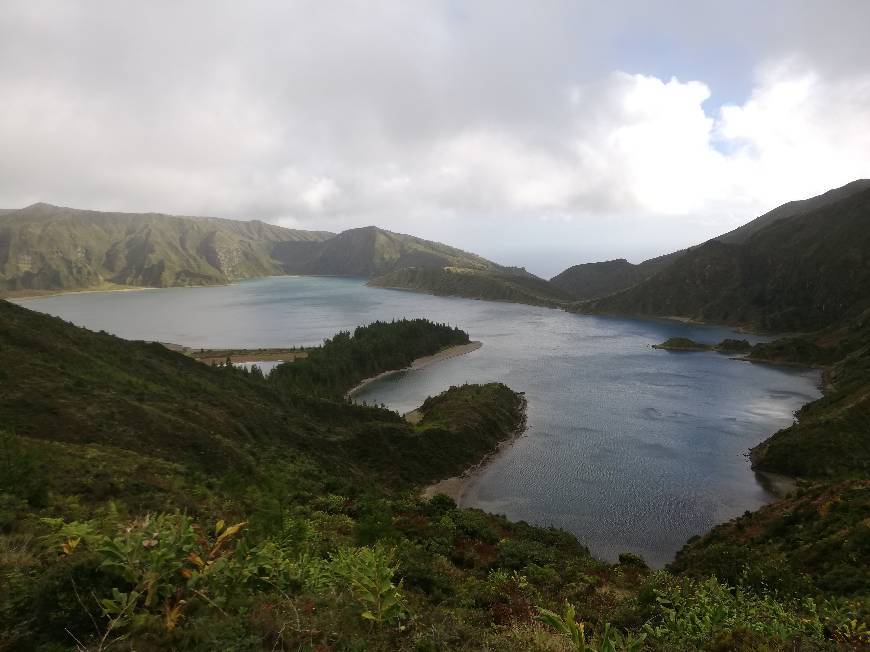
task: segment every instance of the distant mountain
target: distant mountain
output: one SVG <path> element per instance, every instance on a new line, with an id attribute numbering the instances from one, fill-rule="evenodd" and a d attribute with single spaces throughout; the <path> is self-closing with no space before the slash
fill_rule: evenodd
<path id="1" fill-rule="evenodd" d="M 563 307 L 570 302 L 571 297 L 549 282 L 524 271 L 509 268 L 489 269 L 484 270 L 458 267 L 404 267 L 372 279 L 369 284 L 373 286 L 381 287 L 405 289 L 438 295 L 455 296 L 496 301 L 503 301 L 551 307 Z"/>
<path id="2" fill-rule="evenodd" d="M 238 279 L 283 273 L 283 265 L 274 255 L 277 248 L 288 242 L 316 242 L 333 237 L 331 233 L 287 229 L 257 221 L 246 222 L 213 218 L 180 217 L 158 214 L 113 213 L 71 209 L 40 203 L 18 210 L 0 212 L 0 290 L 61 290 L 94 288 L 110 285 L 163 287 L 167 286 L 220 284 Z"/>
<path id="3" fill-rule="evenodd" d="M 122 286 L 159 287 L 222 284 L 241 279 L 281 274 L 351 276 L 372 279 L 372 285 L 477 298 L 488 298 L 546 305 L 561 305 L 571 298 L 559 289 L 521 269 L 501 266 L 477 255 L 447 245 L 374 227 L 351 229 L 336 235 L 328 232 L 292 230 L 260 222 L 152 214 L 111 213 L 71 209 L 37 203 L 21 210 L 0 210 L 0 292 L 11 293 L 109 288 Z"/>
<path id="4" fill-rule="evenodd" d="M 580 304 L 580 311 L 680 317 L 753 327 L 771 331 L 807 331 L 820 329 L 856 314 L 870 305 L 870 190 L 870 186 L 857 192 L 839 193 L 834 201 L 816 202 L 815 207 L 786 219 L 779 219 L 746 231 L 735 238 L 733 231 L 727 242 L 713 240 L 687 251 L 669 266 L 641 283 L 612 295 Z"/>
<path id="5" fill-rule="evenodd" d="M 596 299 L 631 287 L 666 269 L 694 247 L 648 260 L 636 265 L 622 259 L 611 261 L 576 265 L 565 270 L 551 279 L 552 283 L 579 300 Z M 844 186 L 815 197 L 786 203 L 740 227 L 711 240 L 731 244 L 743 244 L 754 234 L 777 221 L 797 217 L 834 203 L 870 188 L 870 179 L 855 180 Z"/>
<path id="6" fill-rule="evenodd" d="M 370 278 L 408 267 L 440 268 L 449 266 L 480 270 L 499 270 L 503 267 L 479 256 L 439 243 L 370 226 L 345 231 L 330 239 L 315 243 L 309 242 L 302 243 L 286 242 L 276 248 L 276 256 L 281 262 L 286 273 L 294 274 L 356 276 Z"/>
<path id="7" fill-rule="evenodd" d="M 668 265 L 674 257 L 678 257 L 682 252 L 648 260 L 640 264 L 633 264 L 623 259 L 577 265 L 570 267 L 551 279 L 550 282 L 564 292 L 575 299 L 585 300 L 605 296 L 640 283 Z"/>

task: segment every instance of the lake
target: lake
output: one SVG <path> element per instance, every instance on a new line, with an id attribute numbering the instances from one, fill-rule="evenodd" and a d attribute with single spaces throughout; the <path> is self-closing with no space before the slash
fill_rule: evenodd
<path id="1" fill-rule="evenodd" d="M 20 305 L 127 338 L 169 342 L 199 348 L 282 347 L 317 344 L 337 331 L 380 319 L 423 317 L 460 326 L 484 344 L 480 350 L 418 370 L 395 374 L 368 385 L 356 398 L 406 412 L 454 384 L 499 381 L 528 396 L 528 430 L 471 480 L 461 504 L 537 524 L 558 526 L 575 534 L 596 556 L 613 561 L 622 550 L 642 555 L 653 566 L 665 565 L 688 538 L 773 499 L 750 470 L 747 449 L 793 421 L 793 411 L 819 396 L 818 372 L 735 361 L 714 352 L 679 353 L 650 349 L 650 345 L 676 335 L 712 343 L 728 337 L 762 340 L 723 328 L 664 321 L 582 316 L 544 308 L 443 297 L 366 287 L 361 279 L 310 277 L 273 277 L 217 287 L 72 294 L 17 301 Z"/>

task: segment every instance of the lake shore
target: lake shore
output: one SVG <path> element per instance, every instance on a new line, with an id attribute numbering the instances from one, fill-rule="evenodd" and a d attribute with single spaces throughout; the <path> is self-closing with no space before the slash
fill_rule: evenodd
<path id="1" fill-rule="evenodd" d="M 369 378 L 365 379 L 345 393 L 345 398 L 352 398 L 366 386 L 375 381 L 393 374 L 401 372 L 421 369 L 432 364 L 469 353 L 482 348 L 482 342 L 477 341 L 473 341 L 466 344 L 453 346 L 442 350 L 435 354 L 416 359 L 407 367 L 403 369 L 390 370 Z"/>
<path id="2" fill-rule="evenodd" d="M 108 284 L 104 286 L 97 286 L 92 288 L 61 290 L 8 290 L 0 292 L 0 299 L 12 301 L 22 301 L 32 299 L 40 299 L 65 295 L 72 295 L 102 293 L 133 292 L 167 289 L 165 288 L 146 286 L 129 286 L 112 284 Z"/>
<path id="3" fill-rule="evenodd" d="M 452 498 L 461 507 L 461 501 L 474 478 L 491 464 L 496 457 L 509 448 L 526 432 L 527 428 L 526 408 L 528 403 L 523 396 L 522 415 L 522 421 L 510 437 L 499 443 L 496 449 L 465 470 L 460 475 L 447 478 L 427 486 L 421 492 L 422 497 L 429 499 L 438 494 L 443 494 Z"/>

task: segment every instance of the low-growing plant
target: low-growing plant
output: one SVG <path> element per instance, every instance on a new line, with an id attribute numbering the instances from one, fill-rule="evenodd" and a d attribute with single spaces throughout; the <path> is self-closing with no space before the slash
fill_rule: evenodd
<path id="1" fill-rule="evenodd" d="M 606 622 L 600 635 L 588 638 L 584 623 L 576 621 L 576 611 L 573 605 L 566 601 L 564 614 L 560 615 L 552 611 L 538 607 L 539 620 L 568 637 L 577 652 L 635 652 L 642 649 L 646 635 L 635 636 L 628 634 L 624 634 Z"/>
<path id="2" fill-rule="evenodd" d="M 760 641 L 771 641 L 783 644 L 804 641 L 821 642 L 824 638 L 824 630 L 817 607 L 811 598 L 792 604 L 778 601 L 772 594 L 765 593 L 759 594 L 739 586 L 732 588 L 717 582 L 713 577 L 702 581 L 675 577 L 663 571 L 651 576 L 650 585 L 655 596 L 654 615 L 643 628 L 651 640 L 669 649 L 690 649 L 700 647 L 715 638 L 741 632 Z"/>
<path id="3" fill-rule="evenodd" d="M 361 617 L 379 625 L 396 622 L 407 617 L 408 613 L 402 589 L 402 581 L 397 585 L 392 582 L 398 570 L 398 565 L 394 563 L 395 551 L 378 545 L 373 547 L 341 548 L 331 556 L 329 568 L 336 582 L 348 587 L 362 608 Z"/>

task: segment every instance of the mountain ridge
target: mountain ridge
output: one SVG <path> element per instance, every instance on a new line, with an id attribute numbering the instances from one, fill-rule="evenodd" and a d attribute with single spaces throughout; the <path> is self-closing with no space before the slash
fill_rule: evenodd
<path id="1" fill-rule="evenodd" d="M 370 280 L 372 285 L 443 294 L 445 285 L 434 277 L 443 277 L 448 269 L 472 271 L 475 276 L 452 277 L 449 295 L 476 298 L 489 298 L 539 304 L 544 296 L 548 305 L 561 305 L 571 297 L 523 269 L 504 266 L 470 252 L 449 245 L 372 226 L 349 229 L 339 233 L 288 229 L 258 220 L 242 221 L 210 217 L 177 216 L 160 213 L 114 213 L 61 207 L 38 202 L 25 208 L 0 211 L 0 294 L 18 294 L 127 287 L 162 287 L 224 284 L 243 279 L 274 275 L 318 275 L 362 277 Z M 428 273 L 411 279 L 409 269 L 423 269 Z M 517 282 L 537 287 L 535 291 L 517 290 Z"/>
<path id="2" fill-rule="evenodd" d="M 792 332 L 815 331 L 859 313 L 870 304 L 870 191 L 868 187 L 789 218 L 772 221 L 751 233 L 743 242 L 712 240 L 691 249 L 665 269 L 631 288 L 576 305 L 576 311 L 686 318 L 702 321 L 747 327 L 769 332 Z"/>
<path id="3" fill-rule="evenodd" d="M 870 179 L 859 179 L 808 199 L 789 201 L 730 231 L 694 246 L 649 259 L 635 265 L 626 260 L 624 265 L 615 266 L 611 264 L 625 259 L 580 264 L 570 267 L 551 278 L 551 282 L 581 301 L 600 298 L 632 287 L 666 269 L 688 252 L 714 241 L 730 244 L 741 244 L 757 232 L 778 221 L 800 216 L 847 198 L 870 188 Z"/>

